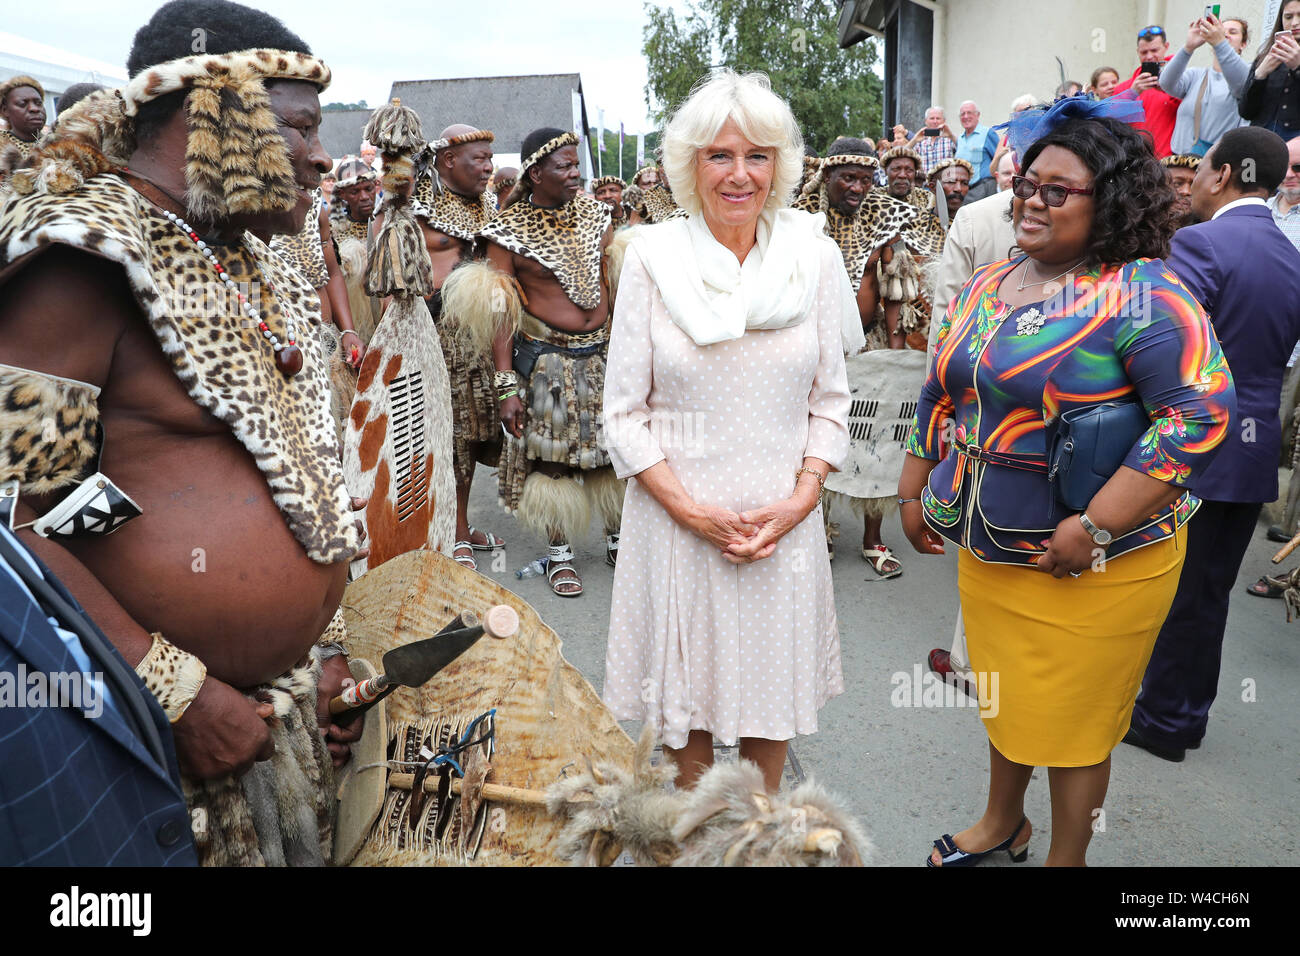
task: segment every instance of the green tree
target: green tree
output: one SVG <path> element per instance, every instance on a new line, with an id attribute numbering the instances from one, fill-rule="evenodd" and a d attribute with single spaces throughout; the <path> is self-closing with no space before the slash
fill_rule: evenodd
<path id="1" fill-rule="evenodd" d="M 618 130 L 605 129 L 604 141 L 606 146 L 602 161 L 604 175 L 617 175 L 626 182 L 630 183 L 637 170 L 636 157 L 636 133 L 625 133 L 622 168 L 619 168 Z M 652 163 L 660 134 L 656 131 L 645 134 L 645 154 L 647 163 Z M 589 139 L 594 145 L 598 134 L 596 127 L 591 127 L 589 131 Z M 593 159 L 593 178 L 596 174 L 597 165 Z"/>
<path id="2" fill-rule="evenodd" d="M 675 108 L 686 99 L 692 87 L 715 66 L 727 66 L 740 72 L 761 71 L 770 75 L 773 90 L 789 102 L 807 143 L 820 153 L 840 134 L 875 139 L 880 134 L 883 99 L 883 83 L 871 69 L 878 56 L 874 44 L 862 43 L 845 50 L 838 47 L 836 25 L 838 6 L 823 0 L 696 0 L 681 19 L 670 9 L 644 4 L 648 22 L 642 32 L 649 79 L 645 98 L 656 121 L 662 124 Z"/>
<path id="3" fill-rule="evenodd" d="M 369 109 L 367 102 L 364 99 L 355 103 L 332 102 L 321 107 L 322 112 L 344 111 L 362 109 Z"/>

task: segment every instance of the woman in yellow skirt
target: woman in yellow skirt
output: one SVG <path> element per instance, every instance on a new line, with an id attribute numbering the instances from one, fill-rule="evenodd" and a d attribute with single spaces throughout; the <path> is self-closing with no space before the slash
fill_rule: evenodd
<path id="1" fill-rule="evenodd" d="M 1184 525 L 1200 503 L 1189 491 L 1227 435 L 1236 404 L 1232 380 L 1215 335 L 1198 303 L 1162 262 L 1175 228 L 1173 195 L 1147 143 L 1127 123 L 1142 119 L 1138 103 L 1071 97 L 1045 110 L 1019 113 L 1008 135 L 1024 172 L 1013 180 L 1012 218 L 1022 257 L 983 265 L 955 298 L 940 330 L 932 370 L 922 392 L 899 489 L 903 528 L 917 552 L 943 553 L 942 537 L 959 544 L 959 586 L 971 664 L 981 684 L 981 712 L 990 741 L 990 784 L 986 812 L 972 827 L 936 839 L 929 866 L 973 865 L 992 852 L 1006 850 L 1017 862 L 1026 858 L 1031 827 L 1023 812 L 1024 795 L 1034 766 L 1049 766 L 1053 829 L 1047 865 L 1083 865 L 1096 809 L 1102 807 L 1109 780 L 1110 753 L 1126 732 L 1144 671 L 1176 591 L 1183 560 Z M 1150 425 L 1081 512 L 1065 507 L 1047 473 L 1048 434 L 1061 414 L 1105 403 L 1138 403 Z"/>

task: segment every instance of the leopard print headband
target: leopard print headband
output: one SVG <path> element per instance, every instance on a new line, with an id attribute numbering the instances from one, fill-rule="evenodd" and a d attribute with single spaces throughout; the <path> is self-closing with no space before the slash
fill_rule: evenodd
<path id="1" fill-rule="evenodd" d="M 366 166 L 363 170 L 345 178 L 336 178 L 335 189 L 346 188 L 357 184 L 374 180 L 379 178 L 379 174 L 372 168 Z M 356 163 L 356 160 L 350 160 L 346 162 Z"/>
<path id="2" fill-rule="evenodd" d="M 572 145 L 576 146 L 579 142 L 577 135 L 570 130 L 548 141 L 527 157 L 522 164 L 519 171 L 518 178 L 521 183 L 527 181 L 527 173 L 530 168 L 552 153 L 561 148 Z"/>
<path id="3" fill-rule="evenodd" d="M 479 141 L 494 142 L 495 136 L 491 131 L 485 130 L 474 130 L 474 131 L 443 139 L 436 140 L 428 144 L 435 150 L 457 146 L 471 142 Z"/>
<path id="4" fill-rule="evenodd" d="M 948 168 L 957 167 L 965 168 L 969 175 L 973 177 L 974 171 L 974 166 L 968 161 L 961 158 L 953 157 L 941 161 L 934 166 L 928 175 L 928 179 L 932 182 L 937 180 L 941 173 Z"/>
<path id="5" fill-rule="evenodd" d="M 809 177 L 800 191 L 800 195 L 812 195 L 820 190 L 830 167 L 841 165 L 859 165 L 872 169 L 878 168 L 879 162 L 876 157 L 863 154 L 836 154 L 825 158 L 805 157 L 805 166 L 809 173 Z M 808 160 L 816 163 L 815 168 Z"/>
<path id="6" fill-rule="evenodd" d="M 329 67 L 322 61 L 306 53 L 269 49 L 252 49 L 244 51 L 221 54 L 201 54 L 158 64 L 141 71 L 121 89 L 125 115 L 136 116 L 140 105 L 181 89 L 205 85 L 220 89 L 230 89 L 238 95 L 245 94 L 245 85 L 268 79 L 304 80 L 315 83 L 321 91 L 329 86 L 332 77 Z"/>
<path id="7" fill-rule="evenodd" d="M 1164 157 L 1159 160 L 1161 164 L 1167 168 L 1183 168 L 1195 170 L 1199 167 L 1202 157 L 1192 154 L 1175 154 Z"/>
<path id="8" fill-rule="evenodd" d="M 834 154 L 817 161 L 822 169 L 837 165 L 861 165 L 873 169 L 878 168 L 879 160 L 874 156 L 862 154 Z"/>
<path id="9" fill-rule="evenodd" d="M 906 146 L 897 146 L 888 150 L 879 156 L 878 163 L 881 168 L 887 167 L 892 160 L 898 158 L 909 158 L 914 162 L 918 170 L 923 169 L 923 162 L 919 154 L 914 150 Z"/>
<path id="10" fill-rule="evenodd" d="M 617 185 L 621 189 L 627 189 L 627 184 L 619 177 L 611 175 L 598 178 L 590 182 L 590 187 L 593 191 L 607 185 Z"/>

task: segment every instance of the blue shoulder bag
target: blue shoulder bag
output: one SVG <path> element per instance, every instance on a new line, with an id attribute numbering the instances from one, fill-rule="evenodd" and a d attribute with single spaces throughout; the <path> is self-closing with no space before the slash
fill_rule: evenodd
<path id="1" fill-rule="evenodd" d="M 1049 445 L 1048 479 L 1058 500 L 1073 512 L 1083 512 L 1093 497 L 1120 467 L 1135 443 L 1152 425 L 1144 406 L 1138 401 L 1119 401 L 1079 408 L 1063 413 L 1058 419 Z"/>

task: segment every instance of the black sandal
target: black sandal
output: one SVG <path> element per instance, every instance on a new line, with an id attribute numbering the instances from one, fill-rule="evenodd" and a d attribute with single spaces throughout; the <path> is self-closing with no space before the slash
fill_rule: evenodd
<path id="1" fill-rule="evenodd" d="M 1281 578 L 1263 575 L 1259 580 L 1245 589 L 1250 594 L 1264 598 L 1282 598 L 1287 586 L 1285 580 Z"/>
<path id="2" fill-rule="evenodd" d="M 1023 862 L 1027 859 L 1029 838 L 1018 846 L 1013 846 L 1014 842 L 1028 821 L 1027 817 L 1023 817 L 1014 832 L 1002 843 L 986 851 L 972 853 L 960 849 L 950 834 L 945 834 L 932 845 L 939 851 L 941 860 L 939 864 L 934 863 L 932 856 L 927 856 L 926 863 L 928 867 L 937 868 L 956 866 L 975 866 L 991 854 L 1005 850 L 1012 861 L 1018 863 Z"/>

